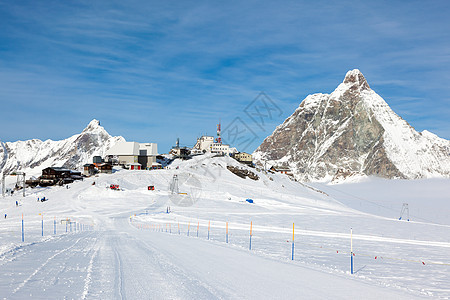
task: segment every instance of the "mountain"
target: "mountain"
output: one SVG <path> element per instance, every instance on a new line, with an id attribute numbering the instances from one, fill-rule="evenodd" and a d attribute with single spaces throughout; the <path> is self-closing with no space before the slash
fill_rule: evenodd
<path id="1" fill-rule="evenodd" d="M 255 161 L 262 164 L 289 166 L 297 179 L 308 181 L 337 181 L 356 176 L 374 175 L 378 177 L 412 179 L 436 177 L 450 177 L 450 141 L 441 138 L 427 131 L 418 132 L 404 120 L 391 110 L 387 103 L 370 87 L 362 73 L 356 69 L 347 72 L 343 82 L 330 94 L 314 94 L 306 97 L 292 115 L 274 130 L 253 153 Z"/>
<path id="2" fill-rule="evenodd" d="M 86 163 L 92 162 L 92 157 L 96 155 L 104 156 L 106 151 L 118 142 L 125 141 L 122 136 L 114 137 L 110 136 L 106 130 L 101 126 L 99 121 L 94 119 L 88 125 L 81 133 L 60 141 L 54 141 L 50 140 L 42 141 L 38 139 L 34 139 L 25 141 L 9 142 L 0 142 L 0 171 L 7 174 L 19 170 L 28 172 L 33 168 L 32 173 L 39 174 L 42 169 L 51 166 L 61 166 L 73 169 L 80 169 Z"/>

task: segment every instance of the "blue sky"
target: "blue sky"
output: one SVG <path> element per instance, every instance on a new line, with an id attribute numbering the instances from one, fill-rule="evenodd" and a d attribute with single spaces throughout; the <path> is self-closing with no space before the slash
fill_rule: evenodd
<path id="1" fill-rule="evenodd" d="M 426 129 L 450 140 L 450 2 L 446 1 L 360 1 L 277 1 L 87 1 L 0 1 L 0 139 L 5 142 L 35 138 L 59 140 L 80 132 L 95 117 L 111 135 L 123 135 L 129 141 L 158 142 L 160 152 L 166 152 L 179 136 L 182 144 L 192 145 L 202 133 L 214 134 L 216 124 L 220 119 L 224 128 L 238 118 L 250 128 L 255 137 L 245 151 L 252 151 L 293 111 L 308 94 L 332 92 L 350 69 L 357 68 L 362 71 L 372 88 L 385 99 L 392 109 L 419 131 Z M 243 110 L 263 91 L 279 109 L 259 127 Z"/>

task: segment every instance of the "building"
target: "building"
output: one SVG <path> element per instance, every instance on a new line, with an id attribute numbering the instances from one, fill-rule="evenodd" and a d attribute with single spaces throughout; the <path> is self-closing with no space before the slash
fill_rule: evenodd
<path id="1" fill-rule="evenodd" d="M 113 166 L 109 163 L 101 163 L 100 165 L 99 163 L 97 167 L 99 172 L 100 173 L 112 174 L 112 170 Z"/>
<path id="2" fill-rule="evenodd" d="M 236 148 L 230 148 L 230 146 L 226 144 L 223 144 L 218 142 L 214 142 L 214 137 L 210 136 L 201 136 L 203 137 L 197 139 L 197 143 L 194 146 L 191 152 L 192 154 L 213 153 L 227 155 L 231 155 L 237 152 Z"/>
<path id="3" fill-rule="evenodd" d="M 233 157 L 238 161 L 245 164 L 251 165 L 253 164 L 252 159 L 252 155 L 244 152 L 239 152 L 241 153 L 235 153 Z"/>
<path id="4" fill-rule="evenodd" d="M 103 160 L 101 156 L 94 156 L 93 159 L 93 163 L 95 164 L 99 164 L 103 162 Z"/>
<path id="5" fill-rule="evenodd" d="M 131 163 L 126 166 L 131 170 L 141 170 L 142 168 L 141 164 L 137 163 Z"/>
<path id="6" fill-rule="evenodd" d="M 193 149 L 197 150 L 201 153 L 205 153 L 210 152 L 211 148 L 211 146 L 214 142 L 214 137 L 212 136 L 203 136 L 199 138 L 197 138 L 197 141 L 193 148 Z"/>
<path id="7" fill-rule="evenodd" d="M 95 174 L 96 173 L 96 169 L 94 165 L 95 164 L 85 164 L 83 167 L 83 175 L 87 176 L 91 176 Z"/>
<path id="8" fill-rule="evenodd" d="M 71 183 L 75 180 L 79 180 L 82 179 L 81 172 L 60 167 L 49 167 L 42 170 L 42 174 L 39 179 L 39 185 L 44 186 L 59 184 L 62 185 L 62 184 Z"/>
<path id="9" fill-rule="evenodd" d="M 150 167 L 156 162 L 157 150 L 157 143 L 147 143 L 127 142 L 123 142 L 115 145 L 107 151 L 105 161 L 114 164 L 122 165 L 128 167 L 132 164 L 140 164 L 143 169 Z"/>
<path id="10" fill-rule="evenodd" d="M 155 143 L 140 143 L 139 146 L 139 152 L 138 163 L 141 164 L 141 165 L 143 169 L 150 168 L 155 162 L 156 164 L 156 156 L 158 155 L 157 150 L 157 144 Z"/>

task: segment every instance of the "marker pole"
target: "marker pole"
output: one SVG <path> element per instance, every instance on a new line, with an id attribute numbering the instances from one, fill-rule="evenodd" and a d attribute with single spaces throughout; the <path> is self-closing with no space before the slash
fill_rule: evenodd
<path id="1" fill-rule="evenodd" d="M 210 238 L 210 220 L 208 223 L 208 241 Z"/>
<path id="2" fill-rule="evenodd" d="M 353 271 L 353 255 L 352 240 L 352 227 L 351 229 L 351 274 L 355 273 Z"/>
<path id="3" fill-rule="evenodd" d="M 199 223 L 198 221 L 197 232 L 197 238 L 199 234 Z"/>
<path id="4" fill-rule="evenodd" d="M 189 236 L 190 227 L 190 223 L 189 221 L 188 226 L 187 236 Z"/>
<path id="5" fill-rule="evenodd" d="M 180 226 L 178 221 L 178 232 L 180 236 Z"/>
<path id="6" fill-rule="evenodd" d="M 252 222 L 251 220 L 250 233 L 250 237 L 249 250 L 251 250 L 251 246 L 252 236 Z"/>
<path id="7" fill-rule="evenodd" d="M 41 236 L 45 235 L 43 234 L 44 230 L 44 229 L 43 214 L 41 214 Z"/>
<path id="8" fill-rule="evenodd" d="M 228 222 L 226 222 L 226 243 L 228 243 Z"/>
<path id="9" fill-rule="evenodd" d="M 171 223 L 169 223 L 169 233 L 171 233 Z"/>
<path id="10" fill-rule="evenodd" d="M 290 259 L 294 260 L 294 237 L 295 239 L 294 231 L 295 227 L 293 222 L 293 226 L 292 241 L 292 258 Z"/>
<path id="11" fill-rule="evenodd" d="M 56 234 L 56 215 L 54 218 L 54 234 Z"/>
<path id="12" fill-rule="evenodd" d="M 24 225 L 23 212 L 22 215 L 22 242 L 24 242 Z"/>

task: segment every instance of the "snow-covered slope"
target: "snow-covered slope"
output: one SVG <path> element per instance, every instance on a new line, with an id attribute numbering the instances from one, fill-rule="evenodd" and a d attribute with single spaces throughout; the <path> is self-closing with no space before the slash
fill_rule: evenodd
<path id="1" fill-rule="evenodd" d="M 58 186 L 26 190 L 26 198 L 17 193 L 0 201 L 0 211 L 9 217 L 0 219 L 0 297 L 9 299 L 58 298 L 63 294 L 66 298 L 85 299 L 216 299 L 293 299 L 297 298 L 318 299 L 422 299 L 431 296 L 448 299 L 450 292 L 450 247 L 448 223 L 438 225 L 426 220 L 438 212 L 443 213 L 442 220 L 448 220 L 449 201 L 432 202 L 437 198 L 449 197 L 449 179 L 433 180 L 422 200 L 434 199 L 429 202 L 410 202 L 410 221 L 398 220 L 398 215 L 385 214 L 380 208 L 386 207 L 399 213 L 402 203 L 410 201 L 410 195 L 402 190 L 401 183 L 390 189 L 395 181 L 381 180 L 373 183 L 369 202 L 360 193 L 349 207 L 336 200 L 331 193 L 346 193 L 346 200 L 355 188 L 348 189 L 346 184 L 320 192 L 322 184 L 316 184 L 316 189 L 281 174 L 264 173 L 240 164 L 230 158 L 205 155 L 186 161 L 175 160 L 167 169 L 144 171 L 118 169 L 112 174 L 100 174 L 72 184 L 68 188 Z M 180 206 L 169 190 L 173 177 L 177 175 L 181 195 L 192 200 L 189 205 Z M 59 222 L 66 219 L 89 227 L 92 231 L 65 232 L 65 223 Z M 244 169 L 258 176 L 258 180 L 236 176 L 228 167 Z M 354 274 L 350 274 L 350 238 L 353 237 Z M 383 195 L 388 189 L 397 202 L 385 203 Z M 21 242 L 21 226 L 22 213 L 25 221 L 25 242 Z M 293 222 L 295 226 L 295 247 L 292 261 L 292 234 Z M 430 207 L 429 216 L 420 214 L 423 206 Z M 118 184 L 122 190 L 114 191 L 108 188 L 110 184 Z M 418 186 L 428 186 L 428 180 L 413 182 Z M 36 197 L 47 197 L 47 202 L 37 202 Z M 249 250 L 250 228 L 252 228 L 252 246 Z M 155 191 L 148 190 L 147 185 L 155 185 Z M 361 201 L 365 210 L 360 213 Z M 166 214 L 168 205 L 172 211 Z"/>
<path id="2" fill-rule="evenodd" d="M 261 163 L 267 161 L 272 164 L 289 166 L 293 170 L 296 177 L 303 180 L 322 181 L 337 180 L 358 176 L 372 175 L 388 178 L 403 178 L 410 179 L 440 177 L 450 177 L 450 141 L 438 137 L 427 131 L 420 133 L 390 109 L 388 105 L 376 92 L 372 90 L 361 72 L 356 69 L 347 73 L 343 82 L 330 94 L 314 94 L 305 98 L 295 112 L 268 137 L 264 141 L 254 153 L 255 160 Z"/>
<path id="3" fill-rule="evenodd" d="M 122 136 L 114 137 L 110 136 L 106 130 L 101 126 L 99 121 L 94 119 L 88 125 L 81 133 L 72 136 L 66 139 L 58 141 L 49 140 L 43 141 L 36 139 L 24 141 L 10 142 L 0 142 L 0 171 L 7 174 L 19 170 L 34 174 L 39 174 L 42 169 L 51 166 L 62 166 L 75 169 L 80 169 L 83 164 L 92 162 L 92 156 L 97 155 L 104 156 L 105 152 L 117 142 L 126 141 Z"/>

